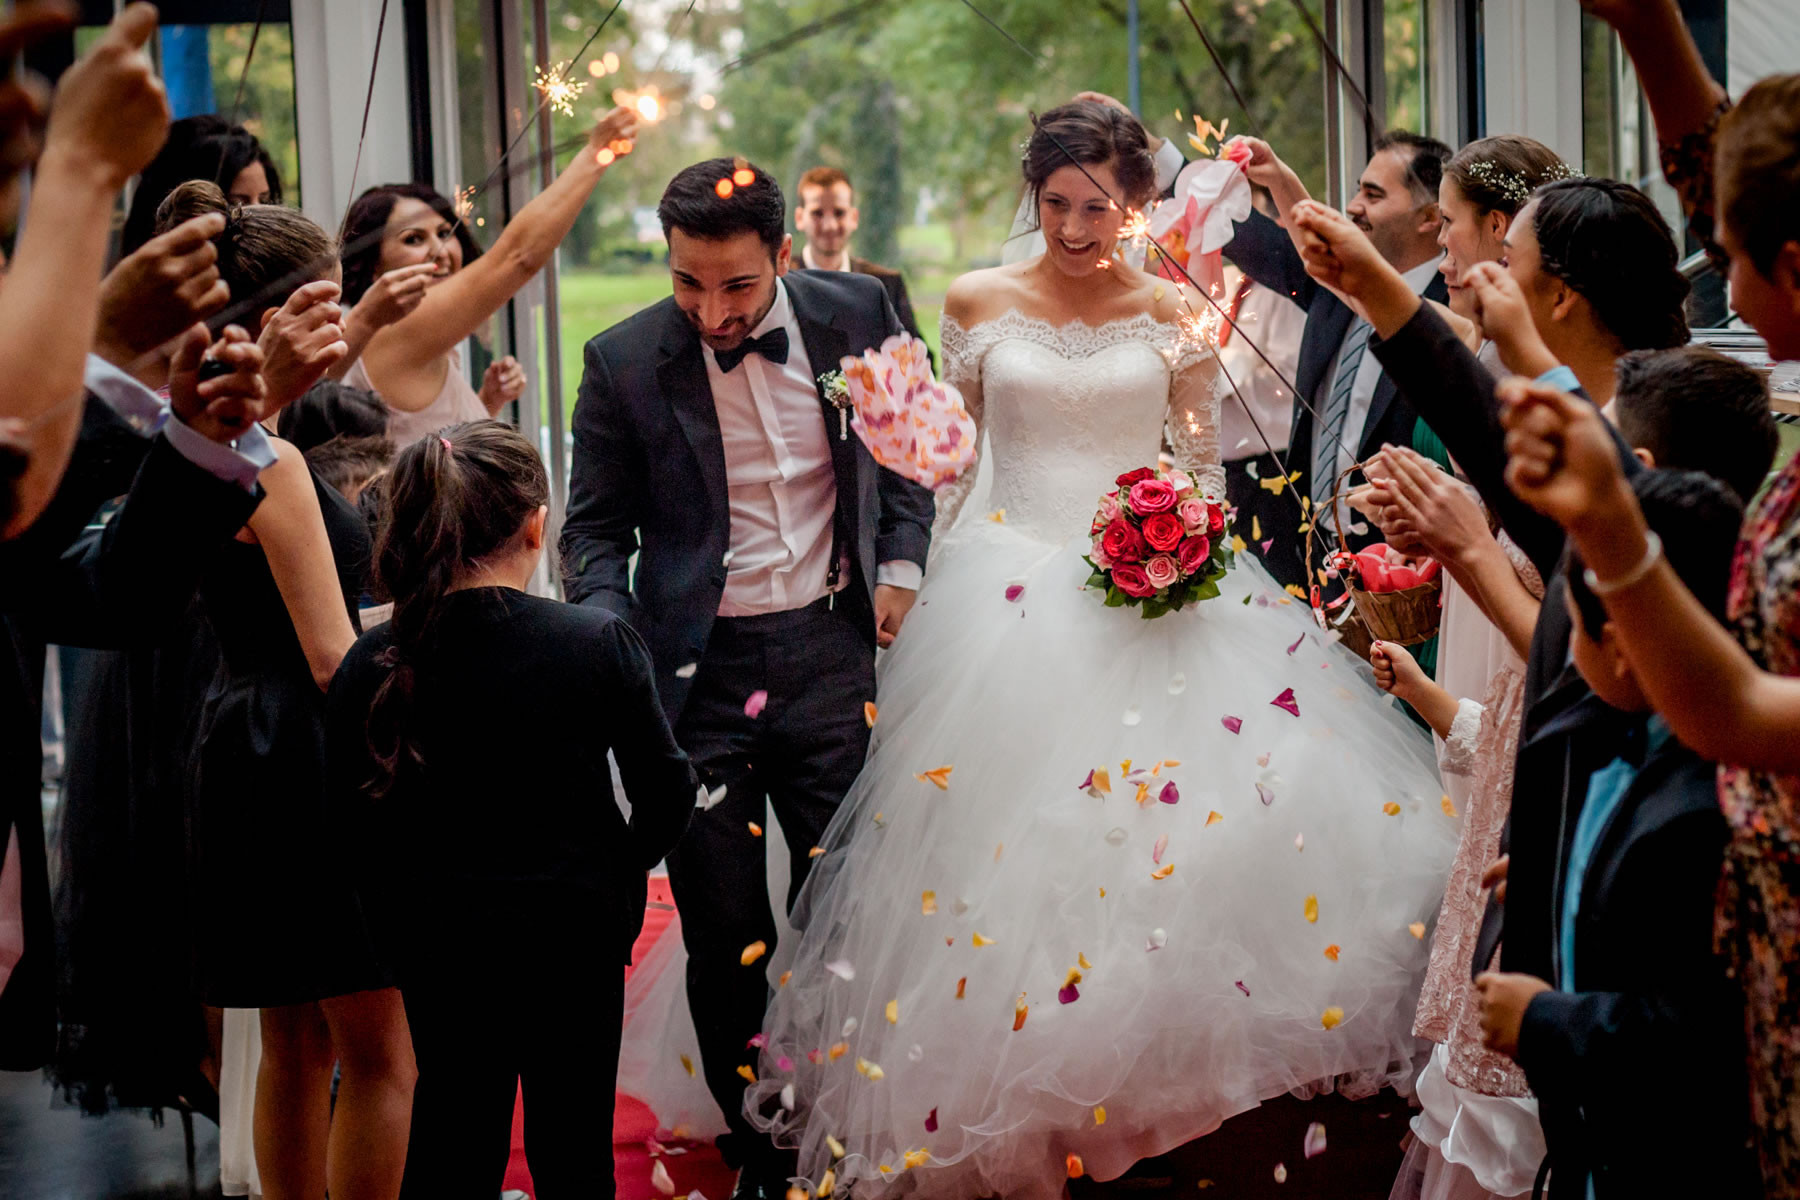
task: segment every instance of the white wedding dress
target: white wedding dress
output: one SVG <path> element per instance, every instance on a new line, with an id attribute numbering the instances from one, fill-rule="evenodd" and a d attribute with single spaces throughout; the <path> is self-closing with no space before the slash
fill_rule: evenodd
<path id="1" fill-rule="evenodd" d="M 1057 1197 L 1075 1153 L 1088 1173 L 1106 1179 L 1280 1093 L 1404 1085 L 1413 1074 L 1412 1018 L 1430 943 L 1420 936 L 1437 911 L 1459 824 L 1442 806 L 1430 741 L 1377 691 L 1359 660 L 1321 635 L 1307 611 L 1242 554 L 1218 598 L 1148 622 L 1084 589 L 1086 536 L 1098 499 L 1121 471 L 1155 464 L 1166 420 L 1185 464 L 1222 497 L 1211 354 L 1174 352 L 1174 330 L 1150 317 L 1062 327 L 1015 313 L 966 329 L 944 320 L 945 371 L 984 428 L 991 459 L 989 501 L 939 542 L 918 602 L 879 668 L 879 713 L 867 766 L 833 822 L 793 919 L 802 932 L 776 952 L 765 1044 L 750 1098 L 816 1189 L 828 1167 L 864 1195 Z M 679 989 L 678 951 L 659 946 L 627 1031 L 627 1058 L 658 1055 L 661 1071 L 626 1070 L 621 1084 L 672 1117 L 693 1115 L 693 1086 L 678 1063 Z M 1096 768 L 1110 774 L 1110 792 L 1092 796 L 1083 784 Z M 1124 775 L 1154 769 L 1144 796 Z M 949 767 L 944 789 L 918 775 Z M 1291 688 L 1298 716 L 1273 703 Z"/>

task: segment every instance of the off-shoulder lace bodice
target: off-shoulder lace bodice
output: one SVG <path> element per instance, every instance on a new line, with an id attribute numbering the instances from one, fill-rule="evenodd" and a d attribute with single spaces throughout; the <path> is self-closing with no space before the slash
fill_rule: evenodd
<path id="1" fill-rule="evenodd" d="M 1155 464 L 1166 424 L 1180 465 L 1193 470 L 1203 486 L 1222 498 L 1224 487 L 1218 440 L 1219 404 L 1213 385 L 1215 370 L 1210 348 L 1183 345 L 1177 328 L 1146 314 L 1091 325 L 1078 321 L 1059 326 L 1014 310 L 966 329 L 947 314 L 940 323 L 946 381 L 961 389 L 993 455 L 991 507 L 1006 510 L 1006 525 L 1054 543 L 1084 534 L 1100 497 L 1123 470 Z M 940 524 L 946 528 L 967 492 L 940 495 Z"/>

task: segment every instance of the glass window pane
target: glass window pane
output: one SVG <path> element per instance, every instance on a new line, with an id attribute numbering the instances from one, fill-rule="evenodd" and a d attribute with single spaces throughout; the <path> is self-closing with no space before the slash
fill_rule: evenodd
<path id="1" fill-rule="evenodd" d="M 1403 128 L 1422 133 L 1430 133 L 1429 86 L 1430 57 L 1427 36 L 1427 19 L 1429 0 L 1386 0 L 1382 7 L 1383 65 L 1386 88 L 1386 115 L 1388 128 Z"/>

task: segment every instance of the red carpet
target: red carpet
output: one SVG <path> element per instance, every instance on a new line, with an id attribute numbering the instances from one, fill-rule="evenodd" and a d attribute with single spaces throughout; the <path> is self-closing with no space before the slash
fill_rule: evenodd
<path id="1" fill-rule="evenodd" d="M 654 1163 L 649 1146 L 656 1133 L 656 1122 L 648 1107 L 621 1094 L 617 1098 L 612 1138 L 618 1200 L 663 1200 L 663 1194 L 650 1183 Z M 675 1196 L 687 1195 L 697 1190 L 710 1200 L 723 1200 L 730 1195 L 735 1174 L 722 1163 L 710 1142 L 702 1143 L 667 1141 L 664 1146 L 687 1153 L 668 1154 L 661 1159 L 673 1183 Z M 671 904 L 667 879 L 655 876 L 649 886 L 650 908 L 632 957 L 638 962 L 669 925 L 673 910 L 654 906 Z M 516 1102 L 513 1127 L 512 1152 L 505 1183 L 506 1188 L 533 1191 L 523 1147 L 523 1109 Z"/>

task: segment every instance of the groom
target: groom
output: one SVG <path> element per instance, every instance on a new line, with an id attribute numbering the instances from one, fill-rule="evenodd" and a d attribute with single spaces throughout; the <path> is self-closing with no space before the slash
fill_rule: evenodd
<path id="1" fill-rule="evenodd" d="M 792 272 L 783 193 L 769 173 L 722 158 L 696 164 L 672 179 L 657 208 L 668 242 L 673 295 L 589 341 L 576 410 L 570 501 L 562 538 L 567 598 L 622 613 L 649 643 L 666 714 L 715 803 L 698 810 L 668 866 L 688 952 L 687 987 L 707 1083 L 731 1126 L 719 1147 L 728 1164 L 744 1168 L 735 1195 L 780 1197 L 787 1188 L 788 1162 L 741 1113 L 746 1076 L 768 1001 L 767 958 L 776 941 L 760 833 L 772 804 L 792 859 L 791 905 L 835 809 L 863 764 L 870 732 L 864 710 L 875 694 L 874 654 L 897 634 L 921 582 L 934 506 L 930 492 L 878 467 L 826 398 L 819 377 L 903 330 L 879 280 L 851 273 Z"/>

